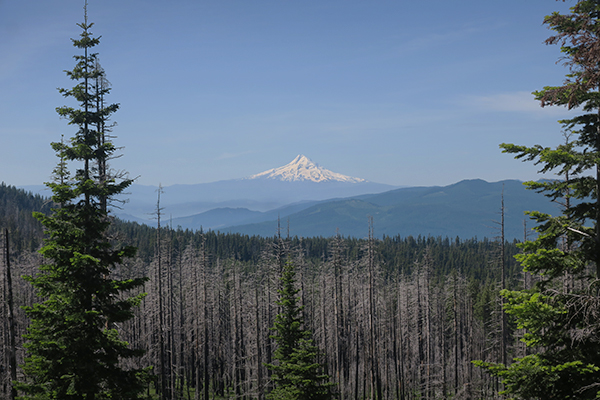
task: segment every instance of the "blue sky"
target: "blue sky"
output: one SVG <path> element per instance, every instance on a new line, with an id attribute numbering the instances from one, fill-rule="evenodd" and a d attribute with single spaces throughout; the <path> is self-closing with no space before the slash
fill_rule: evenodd
<path id="1" fill-rule="evenodd" d="M 558 63 L 559 47 L 542 44 L 551 33 L 542 23 L 544 16 L 554 11 L 565 11 L 576 3 L 547 0 L 388 1 L 328 0 L 287 1 L 239 0 L 89 0 L 88 11 L 94 34 L 103 36 L 97 50 L 113 90 L 108 100 L 122 105 L 114 116 L 116 144 L 124 147 L 122 157 L 112 163 L 114 168 L 126 170 L 144 185 L 194 184 L 243 177 L 288 163 L 302 153 L 329 170 L 378 182 L 396 185 L 446 185 L 465 179 L 536 179 L 536 168 L 499 152 L 498 143 L 557 145 L 563 138 L 558 120 L 570 115 L 564 108 L 541 109 L 530 93 L 544 86 L 561 84 L 567 71 Z M 0 0 L 0 180 L 12 185 L 36 185 L 48 180 L 57 160 L 48 143 L 73 135 L 75 129 L 59 118 L 54 108 L 69 103 L 55 88 L 73 86 L 62 70 L 71 69 L 76 50 L 69 41 L 81 32 L 75 24 L 83 20 L 83 0 Z"/>

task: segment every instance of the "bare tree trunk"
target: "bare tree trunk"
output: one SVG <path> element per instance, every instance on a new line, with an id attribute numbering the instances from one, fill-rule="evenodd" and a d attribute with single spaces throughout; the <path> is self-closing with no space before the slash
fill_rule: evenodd
<path id="1" fill-rule="evenodd" d="M 343 351 L 347 350 L 345 340 L 344 322 L 342 294 L 341 250 L 341 240 L 338 233 L 333 240 L 332 258 L 334 279 L 334 300 L 333 304 L 334 308 L 335 334 L 334 333 L 335 347 L 335 379 L 339 386 L 340 400 L 344 400 L 345 380 Z"/>
<path id="2" fill-rule="evenodd" d="M 321 321 L 323 342 L 321 347 L 325 353 L 329 349 L 328 345 L 327 336 L 328 332 L 326 322 L 326 305 L 327 301 L 326 292 L 326 275 L 323 271 L 321 279 Z M 328 363 L 325 361 L 324 368 L 324 374 L 329 375 L 328 367 Z"/>
<path id="3" fill-rule="evenodd" d="M 377 351 L 377 340 L 378 340 L 374 318 L 376 311 L 374 300 L 374 283 L 375 253 L 375 241 L 373 229 L 373 218 L 369 216 L 368 255 L 368 268 L 369 279 L 368 299 L 369 303 L 368 314 L 368 326 L 370 338 L 369 351 L 369 358 L 370 370 L 369 375 L 371 395 L 371 399 L 381 399 L 381 388 L 379 372 L 379 363 L 376 355 Z"/>
<path id="4" fill-rule="evenodd" d="M 173 259 L 172 238 L 169 236 L 168 249 L 167 277 L 168 299 L 168 319 L 166 323 L 168 356 L 169 386 L 169 396 L 171 400 L 175 400 L 176 390 L 176 378 L 175 359 L 176 353 L 174 329 L 175 328 L 174 307 L 174 291 L 173 272 L 174 264 Z M 172 229 L 169 229 L 169 234 L 172 235 Z"/>
<path id="5" fill-rule="evenodd" d="M 158 316 L 159 324 L 158 328 L 159 350 L 159 360 L 160 366 L 159 371 L 160 399 L 167 400 L 166 385 L 166 366 L 164 329 L 165 330 L 164 320 L 162 274 L 162 259 L 161 255 L 162 251 L 161 228 L 161 217 L 160 196 L 162 192 L 162 186 L 159 184 L 158 197 L 156 209 L 157 221 L 157 247 L 156 252 L 157 262 L 156 283 L 158 291 Z"/>
<path id="6" fill-rule="evenodd" d="M 461 350 L 459 341 L 458 302 L 458 285 L 455 277 L 453 284 L 453 311 L 454 345 L 454 395 L 456 396 L 458 391 L 459 383 L 459 353 Z"/>
<path id="7" fill-rule="evenodd" d="M 5 252 L 6 280 L 7 294 L 6 298 L 7 306 L 7 312 L 9 344 L 9 363 L 11 383 L 10 384 L 10 399 L 14 400 L 17 394 L 16 390 L 13 383 L 17 380 L 16 344 L 16 339 L 14 315 L 13 294 L 12 277 L 10 260 L 9 234 L 8 229 L 5 229 L 5 244 L 4 248 Z"/>
<path id="8" fill-rule="evenodd" d="M 183 399 L 184 385 L 185 383 L 189 387 L 190 382 L 186 378 L 185 367 L 184 362 L 186 353 L 185 348 L 186 339 L 185 326 L 185 315 L 184 304 L 186 301 L 184 294 L 184 286 L 182 254 L 180 249 L 178 256 L 178 270 L 179 292 L 179 308 L 178 306 L 179 314 L 179 348 L 177 360 L 177 374 L 179 377 L 178 397 Z"/>
<path id="9" fill-rule="evenodd" d="M 257 283 L 255 287 L 255 300 L 256 308 L 255 312 L 256 324 L 256 343 L 257 361 L 256 365 L 257 375 L 257 400 L 263 400 L 264 396 L 263 389 L 263 372 L 262 351 L 262 347 L 261 342 L 262 342 L 260 310 L 259 293 L 259 284 Z"/>
<path id="10" fill-rule="evenodd" d="M 600 194 L 600 173 L 600 163 L 597 161 L 595 167 L 596 171 L 596 197 L 597 197 L 595 206 L 596 210 L 595 221 L 600 221 Z M 597 250 L 595 259 L 596 269 L 596 279 L 600 279 L 600 252 Z M 595 233 L 596 249 L 600 248 L 600 223 L 597 222 L 595 228 Z M 596 143 L 595 150 L 600 152 L 600 124 L 596 124 Z M 599 107 L 597 117 L 600 121 L 600 109 Z"/>
<path id="11" fill-rule="evenodd" d="M 204 331 L 203 340 L 204 338 L 203 347 L 203 384 L 204 400 L 209 400 L 209 338 L 208 321 L 208 298 L 207 294 L 208 290 L 208 285 L 206 271 L 208 267 L 206 255 L 205 239 L 203 235 L 202 239 L 201 256 L 201 262 L 203 274 L 203 323 Z"/>
<path id="12" fill-rule="evenodd" d="M 397 330 L 399 331 L 394 341 L 396 356 L 395 354 L 397 372 L 396 377 L 398 398 L 401 400 L 405 400 L 405 370 L 403 348 L 404 350 L 403 341 L 403 327 L 405 323 L 402 317 L 401 291 L 402 291 L 400 275 L 398 275 L 397 282 L 396 298 L 397 306 L 397 325 Z M 396 335 L 396 328 L 394 332 Z"/>
<path id="13" fill-rule="evenodd" d="M 501 230 L 501 245 L 500 249 L 501 275 L 501 288 L 502 290 L 506 289 L 506 278 L 505 241 L 505 237 L 504 233 L 505 223 L 504 189 L 504 186 L 503 186 L 501 201 L 501 222 L 500 226 Z M 508 335 L 506 314 L 504 311 L 505 298 L 501 295 L 501 363 L 507 366 L 507 347 Z"/>
<path id="14" fill-rule="evenodd" d="M 354 397 L 355 399 L 359 399 L 359 381 L 360 383 L 359 374 L 360 359 L 359 355 L 360 353 L 359 349 L 360 349 L 359 343 L 360 343 L 359 331 L 360 330 L 356 329 L 355 350 L 355 384 Z"/>

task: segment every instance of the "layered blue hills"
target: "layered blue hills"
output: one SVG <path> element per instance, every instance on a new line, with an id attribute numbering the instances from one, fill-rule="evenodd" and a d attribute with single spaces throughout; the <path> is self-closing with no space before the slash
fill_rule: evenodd
<path id="1" fill-rule="evenodd" d="M 252 235 L 269 236 L 276 234 L 278 223 L 283 226 L 289 225 L 290 234 L 305 237 L 321 236 L 325 237 L 334 236 L 338 230 L 342 236 L 363 238 L 368 234 L 368 218 L 373 217 L 375 236 L 442 236 L 466 238 L 493 238 L 500 235 L 501 203 L 504 196 L 505 238 L 521 240 L 527 235 L 531 235 L 532 221 L 525 215 L 525 211 L 540 211 L 551 214 L 560 214 L 559 205 L 550 201 L 543 195 L 527 189 L 519 180 L 508 180 L 491 183 L 481 180 L 465 180 L 448 186 L 402 188 L 377 194 L 356 196 L 347 198 L 299 203 L 265 212 L 257 212 L 242 208 L 220 208 L 188 217 L 173 219 L 174 226 L 192 229 L 208 229 Z"/>
<path id="2" fill-rule="evenodd" d="M 448 186 L 399 188 L 341 174 L 325 169 L 301 154 L 287 165 L 244 178 L 192 185 L 174 185 L 164 188 L 160 205 L 164 221 L 169 221 L 174 228 L 214 230 L 251 235 L 270 236 L 275 235 L 279 226 L 289 227 L 290 235 L 308 237 L 320 236 L 329 237 L 339 232 L 343 236 L 361 238 L 368 235 L 368 220 L 373 218 L 375 236 L 435 236 L 469 238 L 494 238 L 499 235 L 501 203 L 504 197 L 505 238 L 521 240 L 532 232 L 533 223 L 525 216 L 525 211 L 540 211 L 551 214 L 560 214 L 559 206 L 540 194 L 529 190 L 520 181 L 510 180 L 490 183 L 479 179 L 462 181 Z M 157 206 L 157 186 L 133 185 L 122 199 L 128 201 L 113 209 L 113 214 L 122 219 L 152 225 L 156 223 L 152 216 Z M 27 190 L 46 195 L 39 187 L 26 187 Z"/>

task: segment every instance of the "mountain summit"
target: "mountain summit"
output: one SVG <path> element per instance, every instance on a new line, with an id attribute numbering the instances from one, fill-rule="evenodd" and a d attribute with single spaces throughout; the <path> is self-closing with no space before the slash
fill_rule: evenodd
<path id="1" fill-rule="evenodd" d="M 368 181 L 363 179 L 348 176 L 333 172 L 322 167 L 312 161 L 304 155 L 298 155 L 293 161 L 286 165 L 281 167 L 268 170 L 251 176 L 245 179 L 267 179 L 291 182 L 301 181 L 324 182 L 332 182 L 363 183 Z"/>
<path id="2" fill-rule="evenodd" d="M 189 227 L 219 228 L 225 225 L 231 226 L 257 219 L 253 212 L 270 212 L 281 207 L 331 199 L 386 192 L 398 188 L 390 185 L 367 181 L 333 172 L 319 166 L 303 155 L 298 155 L 292 162 L 282 167 L 269 170 L 249 177 L 189 185 L 172 185 L 164 188 L 164 196 L 161 194 L 161 206 L 165 207 L 178 225 Z M 148 218 L 149 212 L 155 208 L 156 187 L 133 184 L 127 202 L 117 215 L 121 218 L 154 225 Z M 245 211 L 233 210 L 244 207 Z M 218 210 L 204 215 L 207 211 Z"/>

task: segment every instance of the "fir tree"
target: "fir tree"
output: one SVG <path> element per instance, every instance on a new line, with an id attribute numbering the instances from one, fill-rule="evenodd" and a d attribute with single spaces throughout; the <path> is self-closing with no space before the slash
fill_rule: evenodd
<path id="1" fill-rule="evenodd" d="M 512 153 L 518 158 L 541 165 L 541 172 L 556 172 L 560 179 L 526 183 L 530 188 L 544 193 L 549 197 L 563 203 L 563 215 L 555 216 L 534 212 L 529 214 L 539 223 L 537 240 L 522 244 L 523 253 L 516 256 L 526 271 L 540 275 L 540 280 L 534 289 L 519 291 L 503 291 L 503 296 L 508 300 L 504 310 L 515 318 L 519 329 L 527 329 L 523 339 L 531 353 L 509 365 L 477 362 L 503 381 L 506 394 L 525 399 L 587 399 L 600 398 L 600 321 L 600 110 L 600 4 L 594 0 L 579 0 L 567 16 L 556 12 L 545 18 L 545 23 L 557 33 L 547 40 L 547 44 L 559 44 L 570 72 L 563 86 L 549 87 L 534 93 L 543 106 L 556 105 L 582 109 L 584 114 L 561 122 L 567 134 L 567 141 L 556 147 L 501 145 L 505 152 Z"/>
<path id="2" fill-rule="evenodd" d="M 139 350 L 130 349 L 127 343 L 119 339 L 118 326 L 133 317 L 132 308 L 138 304 L 143 296 L 127 297 L 126 292 L 143 284 L 144 278 L 117 280 L 111 278 L 111 270 L 125 258 L 134 255 L 136 248 L 128 247 L 115 248 L 106 232 L 111 222 L 104 204 L 131 184 L 131 180 L 106 179 L 105 162 L 117 150 L 98 128 L 119 105 L 98 106 L 110 90 L 105 87 L 95 88 L 94 83 L 105 74 L 97 65 L 97 55 L 89 51 L 100 42 L 89 30 L 94 25 L 87 22 L 87 4 L 84 22 L 78 25 L 82 30 L 80 37 L 72 40 L 74 46 L 83 51 L 83 55 L 75 55 L 76 64 L 73 70 L 67 72 L 67 76 L 78 83 L 71 89 L 58 89 L 67 98 L 74 98 L 79 104 L 78 108 L 64 106 L 57 108 L 57 113 L 79 129 L 67 144 L 63 141 L 51 144 L 61 161 L 54 171 L 54 181 L 46 184 L 53 190 L 52 200 L 57 205 L 50 216 L 34 213 L 44 226 L 47 238 L 41 251 L 45 261 L 35 276 L 26 277 L 43 301 L 25 309 L 31 321 L 26 338 L 27 355 L 23 369 L 27 380 L 18 384 L 18 389 L 28 395 L 22 398 L 59 399 L 136 399 L 143 388 L 143 371 L 123 370 L 121 360 L 141 355 Z M 68 167 L 71 162 L 82 164 L 71 177 Z"/>
<path id="3" fill-rule="evenodd" d="M 311 332 L 304 328 L 303 311 L 303 306 L 299 305 L 297 295 L 299 291 L 295 284 L 295 266 L 289 259 L 283 267 L 280 280 L 279 298 L 276 303 L 280 308 L 280 312 L 275 319 L 273 330 L 275 334 L 271 336 L 276 342 L 278 347 L 273 355 L 278 364 L 268 364 L 267 367 L 273 371 L 274 388 L 266 397 L 271 400 L 325 400 L 333 398 L 329 376 L 321 373 L 322 367 L 317 360 L 320 352 L 313 342 Z"/>

